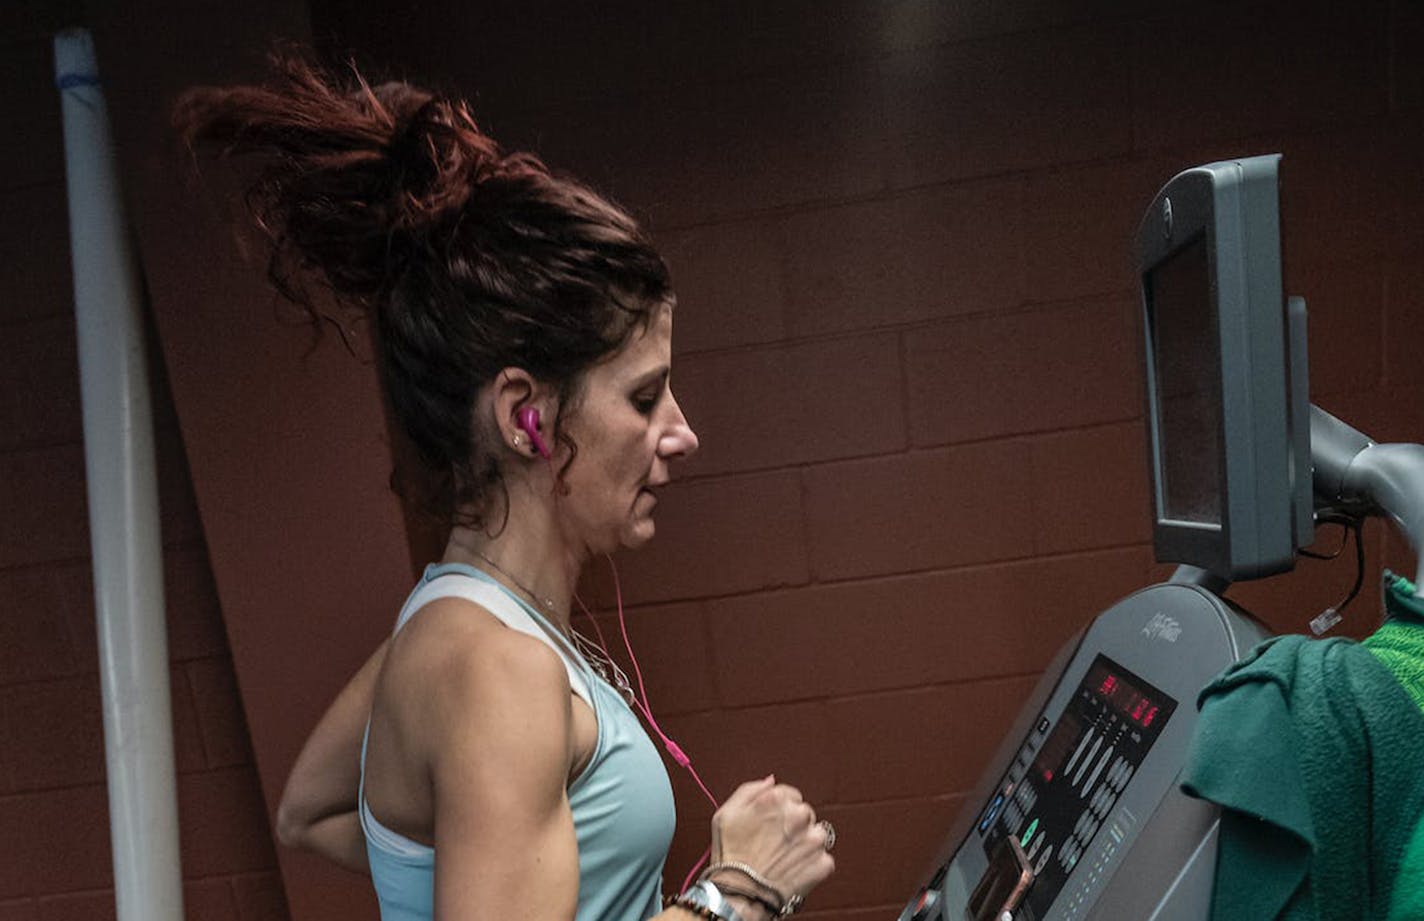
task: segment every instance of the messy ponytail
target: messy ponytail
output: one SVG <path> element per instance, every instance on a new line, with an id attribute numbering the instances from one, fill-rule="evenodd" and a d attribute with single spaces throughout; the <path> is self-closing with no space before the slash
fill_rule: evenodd
<path id="1" fill-rule="evenodd" d="M 572 178 L 554 174 L 532 153 L 505 153 L 477 124 L 464 102 L 398 81 L 372 86 L 353 68 L 340 77 L 299 54 L 284 50 L 272 56 L 272 78 L 266 85 L 190 89 L 175 106 L 174 123 L 188 144 L 228 156 L 252 155 L 261 165 L 247 192 L 248 207 L 271 245 L 269 277 L 281 293 L 314 311 L 303 281 L 319 277 L 345 303 L 361 308 L 377 322 L 377 366 L 395 418 L 413 444 L 425 469 L 415 478 L 397 471 L 397 484 L 435 483 L 421 498 L 423 508 L 468 524 L 485 524 L 494 488 L 502 485 L 496 452 L 472 428 L 472 403 L 479 389 L 505 367 L 518 366 L 559 389 L 561 411 L 575 401 L 580 376 L 595 361 L 617 349 L 671 294 L 667 269 L 634 219 Z M 555 419 L 554 435 L 576 452 Z"/>

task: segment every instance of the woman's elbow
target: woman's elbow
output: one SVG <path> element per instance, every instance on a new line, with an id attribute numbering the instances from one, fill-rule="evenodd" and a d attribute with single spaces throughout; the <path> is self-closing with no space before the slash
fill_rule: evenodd
<path id="1" fill-rule="evenodd" d="M 278 806 L 275 822 L 275 834 L 281 844 L 290 848 L 303 848 L 309 826 L 309 817 L 303 815 L 302 811 L 285 793 Z"/>

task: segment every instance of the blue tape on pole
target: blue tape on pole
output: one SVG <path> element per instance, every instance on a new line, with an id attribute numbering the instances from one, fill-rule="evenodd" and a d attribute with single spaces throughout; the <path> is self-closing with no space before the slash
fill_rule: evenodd
<path id="1" fill-rule="evenodd" d="M 97 75 L 91 74 L 72 73 L 59 76 L 56 80 L 57 88 L 61 90 L 86 86 L 97 86 L 101 83 Z"/>

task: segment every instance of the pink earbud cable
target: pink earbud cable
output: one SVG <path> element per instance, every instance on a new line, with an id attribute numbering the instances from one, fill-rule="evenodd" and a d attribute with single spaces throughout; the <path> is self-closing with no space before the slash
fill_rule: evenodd
<path id="1" fill-rule="evenodd" d="M 621 634 L 638 684 L 638 692 L 633 697 L 633 701 L 674 761 L 688 771 L 715 810 L 720 804 L 707 787 L 682 748 L 661 729 L 647 702 L 648 697 L 640 667 L 628 636 L 621 592 L 621 585 L 616 566 L 610 554 L 606 555 L 613 578 Z M 539 434 L 539 415 L 537 409 L 525 408 L 519 411 L 519 425 L 528 435 L 537 453 L 547 462 L 552 477 L 556 483 L 558 476 L 554 469 L 551 453 Z M 574 599 L 593 625 L 598 638 L 598 649 L 611 664 L 612 660 L 608 653 L 606 640 L 597 619 L 575 592 Z M 680 890 L 684 891 L 710 856 L 710 845 L 689 872 Z"/>
<path id="2" fill-rule="evenodd" d="M 703 781 L 683 749 L 663 731 L 651 710 L 640 666 L 631 645 L 627 630 L 619 576 L 611 555 L 606 555 L 613 578 L 620 630 L 624 644 L 638 684 L 638 692 L 633 698 L 635 704 L 674 761 L 687 770 L 715 810 L 720 804 Z M 583 612 L 592 623 L 596 632 L 600 651 L 608 658 L 606 639 L 596 618 L 576 593 L 575 599 Z M 710 845 L 688 873 L 679 891 L 685 891 L 710 856 Z"/>

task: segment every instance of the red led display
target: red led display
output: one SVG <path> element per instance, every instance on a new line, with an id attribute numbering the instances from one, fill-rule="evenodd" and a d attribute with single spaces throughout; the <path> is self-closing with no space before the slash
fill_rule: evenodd
<path id="1" fill-rule="evenodd" d="M 1096 686 L 1098 695 L 1104 699 L 1112 708 L 1137 725 L 1146 728 L 1152 725 L 1160 709 L 1160 704 L 1123 677 L 1100 665 L 1094 669 L 1095 674 L 1090 677 L 1089 686 Z"/>

